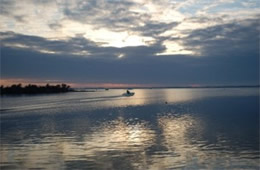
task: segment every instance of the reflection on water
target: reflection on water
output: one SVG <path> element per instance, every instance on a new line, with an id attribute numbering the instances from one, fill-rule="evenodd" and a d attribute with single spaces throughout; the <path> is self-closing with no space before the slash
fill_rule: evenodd
<path id="1" fill-rule="evenodd" d="M 71 93 L 59 95 L 51 95 L 15 97 L 4 97 L 0 100 L 2 104 L 1 121 L 1 169 L 28 169 L 32 168 L 55 169 L 170 169 L 174 168 L 193 169 L 259 169 L 259 98 L 258 89 L 170 89 L 144 90 L 138 89 L 134 97 L 122 97 L 123 90 L 114 90 L 92 93 Z"/>
<path id="2" fill-rule="evenodd" d="M 131 124 L 128 122 L 124 122 L 122 117 L 119 117 L 119 120 L 108 122 L 104 124 L 100 127 L 92 134 L 91 138 L 92 139 L 87 142 L 87 145 L 92 146 L 94 147 L 94 151 L 97 147 L 99 151 L 103 149 L 104 151 L 109 150 L 129 150 L 133 151 L 142 149 L 146 146 L 151 145 L 152 141 L 154 135 L 152 131 L 145 126 L 145 123 L 141 123 Z"/>
<path id="3" fill-rule="evenodd" d="M 175 157 L 175 159 L 170 159 L 172 160 L 168 163 L 170 164 L 163 168 L 165 168 L 171 165 L 181 165 L 192 160 L 191 157 L 193 153 L 198 151 L 196 147 L 191 144 L 191 138 L 189 137 L 189 133 L 198 133 L 200 129 L 200 125 L 192 116 L 186 115 L 177 117 L 171 115 L 167 116 L 163 116 L 158 119 L 159 123 L 160 126 L 162 130 L 163 140 L 163 145 L 167 147 L 168 152 L 174 153 Z"/>

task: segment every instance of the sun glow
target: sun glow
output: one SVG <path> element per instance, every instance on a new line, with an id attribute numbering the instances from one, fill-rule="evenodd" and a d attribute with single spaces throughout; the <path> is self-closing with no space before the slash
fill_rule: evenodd
<path id="1" fill-rule="evenodd" d="M 106 40 L 104 39 L 105 41 L 108 40 L 106 44 L 102 45 L 105 46 L 109 46 L 121 48 L 121 47 L 134 46 L 145 46 L 150 44 L 155 41 L 154 40 L 154 39 L 150 37 L 144 37 L 136 35 L 129 35 L 129 33 L 125 32 L 121 32 L 123 33 L 119 33 L 113 34 L 116 36 L 114 37 L 109 36 L 109 34 L 105 34 Z"/>
<path id="2" fill-rule="evenodd" d="M 166 40 L 163 44 L 166 48 L 166 49 L 167 50 L 162 53 L 157 53 L 157 55 L 166 55 L 181 54 L 185 55 L 190 54 L 188 55 L 192 55 L 196 54 L 192 51 L 185 49 L 185 47 L 180 44 L 176 42 Z"/>
<path id="3" fill-rule="evenodd" d="M 127 31 L 120 31 L 122 32 L 115 31 L 105 28 L 101 28 L 97 29 L 91 25 L 79 23 L 78 22 L 66 20 L 67 21 L 63 21 L 62 26 L 61 34 L 64 35 L 72 37 L 76 34 L 85 36 L 83 37 L 99 44 L 104 47 L 118 47 L 118 48 L 130 46 L 139 46 L 152 44 L 155 40 L 154 38 L 150 37 L 141 36 L 135 33 Z"/>

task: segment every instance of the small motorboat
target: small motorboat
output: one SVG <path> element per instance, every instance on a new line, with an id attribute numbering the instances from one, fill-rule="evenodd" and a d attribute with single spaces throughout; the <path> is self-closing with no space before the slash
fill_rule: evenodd
<path id="1" fill-rule="evenodd" d="M 132 92 L 131 92 L 127 90 L 127 92 L 122 94 L 124 96 L 132 96 L 136 93 Z"/>
<path id="2" fill-rule="evenodd" d="M 129 92 L 131 93 L 124 93 L 121 95 L 126 96 L 132 96 L 136 93 L 132 92 Z"/>

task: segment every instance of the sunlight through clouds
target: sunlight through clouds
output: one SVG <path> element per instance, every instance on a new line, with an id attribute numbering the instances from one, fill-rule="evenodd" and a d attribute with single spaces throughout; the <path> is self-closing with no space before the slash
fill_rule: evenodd
<path id="1" fill-rule="evenodd" d="M 169 55 L 173 54 L 174 55 L 179 54 L 188 55 L 192 55 L 196 54 L 192 51 L 188 50 L 185 49 L 185 47 L 176 42 L 172 41 L 164 41 L 163 45 L 167 46 L 166 47 L 166 51 L 162 52 L 164 53 L 159 53 L 156 55 Z"/>
<path id="2" fill-rule="evenodd" d="M 225 15 L 231 19 L 236 16 L 232 14 L 232 9 L 238 9 L 241 16 L 249 16 L 256 13 L 253 4 L 258 2 L 250 1 L 241 2 L 217 0 L 210 2 L 202 0 L 198 1 L 190 0 L 182 1 L 174 0 L 168 1 L 164 0 L 158 1 L 136 0 L 132 1 L 108 1 L 104 0 L 83 2 L 82 0 L 70 2 L 66 1 L 54 1 L 38 2 L 27 0 L 29 1 L 12 1 L 8 2 L 4 1 L 12 11 L 0 15 L 1 19 L 1 31 L 12 31 L 28 35 L 39 35 L 46 38 L 54 38 L 63 39 L 67 37 L 73 37 L 79 34 L 83 35 L 85 38 L 95 42 L 105 47 L 118 47 L 118 48 L 130 46 L 148 46 L 153 44 L 161 38 L 167 36 L 180 38 L 188 34 L 193 30 L 205 28 L 211 26 L 218 25 L 220 20 L 214 19 Z M 173 42 L 167 39 L 162 42 L 166 49 L 162 54 L 172 55 L 181 54 L 193 55 L 196 52 L 186 49 L 181 43 Z M 154 30 L 153 34 L 147 35 L 146 31 L 151 32 L 148 27 L 144 27 L 148 24 L 148 21 L 158 23 L 168 24 L 174 22 L 180 23 L 178 25 L 164 29 L 160 28 L 160 33 L 157 27 L 150 27 L 150 29 Z M 227 24 L 228 20 L 224 21 L 225 17 L 221 21 Z M 208 21 L 204 22 L 200 18 L 204 18 Z M 112 11 L 118 11 L 118 16 Z M 140 27 L 148 28 L 146 29 L 136 29 Z M 2 8 L 6 11 L 5 4 Z M 253 8 L 249 12 L 247 8 Z M 197 20 L 193 20 L 194 16 Z M 87 53 L 81 53 L 86 55 Z"/>

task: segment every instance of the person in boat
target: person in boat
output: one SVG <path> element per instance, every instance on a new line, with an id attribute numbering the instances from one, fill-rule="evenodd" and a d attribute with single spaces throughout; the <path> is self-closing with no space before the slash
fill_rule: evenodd
<path id="1" fill-rule="evenodd" d="M 125 92 L 128 94 L 130 94 L 130 91 L 128 90 Z"/>

